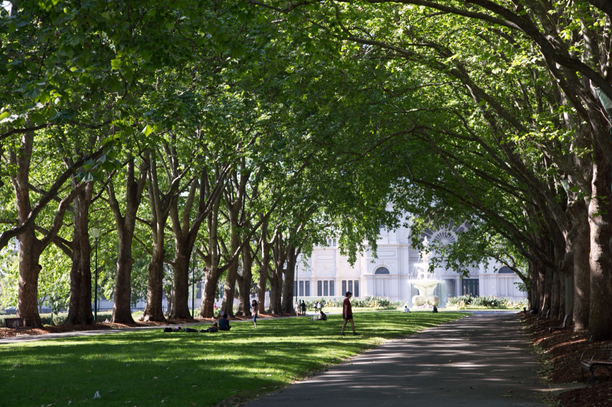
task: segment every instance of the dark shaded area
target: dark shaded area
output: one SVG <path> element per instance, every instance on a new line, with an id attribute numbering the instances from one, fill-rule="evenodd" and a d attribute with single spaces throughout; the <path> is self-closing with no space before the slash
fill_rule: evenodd
<path id="1" fill-rule="evenodd" d="M 612 341 L 589 341 L 589 335 L 587 330 L 573 331 L 571 325 L 569 329 L 548 331 L 550 327 L 559 326 L 562 321 L 551 319 L 543 319 L 537 320 L 537 316 L 525 312 L 522 316 L 526 329 L 544 364 L 541 372 L 546 379 L 556 384 L 563 384 L 582 383 L 580 367 L 580 358 L 582 354 L 589 358 L 597 352 L 605 359 L 609 354 Z M 612 406 L 612 372 L 602 367 L 597 367 L 594 371 L 594 386 L 587 385 L 590 379 L 589 373 L 585 372 L 586 387 L 568 391 L 560 394 L 554 401 L 563 407 L 608 406 Z"/>
<path id="2" fill-rule="evenodd" d="M 386 405 L 390 406 L 411 405 L 424 407 L 466 405 L 474 407 L 507 406 L 544 406 L 541 400 L 548 388 L 538 380 L 539 365 L 535 355 L 529 349 L 527 338 L 522 332 L 520 320 L 514 312 L 477 312 L 470 316 L 432 328 L 404 339 L 392 341 L 318 374 L 310 380 L 299 382 L 277 393 L 248 404 L 249 407 L 291 406 L 295 407 L 348 405 L 365 407 Z"/>

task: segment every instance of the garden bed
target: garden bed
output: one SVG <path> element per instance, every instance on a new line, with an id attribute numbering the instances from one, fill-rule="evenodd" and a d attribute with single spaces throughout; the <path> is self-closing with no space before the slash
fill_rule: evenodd
<path id="1" fill-rule="evenodd" d="M 574 332 L 569 329 L 549 332 L 548 328 L 552 326 L 559 326 L 561 321 L 548 319 L 537 320 L 537 315 L 532 315 L 524 312 L 523 317 L 526 329 L 543 366 L 541 373 L 544 380 L 556 384 L 581 384 L 580 357 L 585 350 L 591 355 L 597 350 L 604 348 L 608 352 L 612 341 L 589 342 L 587 330 Z M 562 393 L 550 401 L 555 405 L 564 407 L 607 406 L 612 405 L 612 372 L 599 367 L 595 372 L 595 384 Z"/>

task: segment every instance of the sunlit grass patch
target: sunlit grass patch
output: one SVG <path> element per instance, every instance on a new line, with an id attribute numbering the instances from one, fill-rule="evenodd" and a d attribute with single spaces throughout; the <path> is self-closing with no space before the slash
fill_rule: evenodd
<path id="1" fill-rule="evenodd" d="M 355 327 L 360 336 L 339 336 L 342 320 L 340 315 L 330 315 L 328 321 L 312 321 L 307 317 L 259 320 L 257 329 L 249 322 L 232 322 L 233 329 L 229 332 L 207 333 L 164 332 L 160 329 L 118 334 L 71 338 L 7 345 L 0 347 L 0 406 L 76 405 L 95 402 L 105 406 L 147 406 L 168 403 L 172 405 L 213 405 L 229 397 L 243 399 L 270 392 L 305 377 L 330 365 L 338 363 L 379 344 L 390 338 L 402 337 L 435 325 L 461 318 L 466 314 L 421 312 L 405 313 L 391 311 L 387 312 L 364 312 L 355 314 Z M 102 399 L 91 400 L 97 390 Z"/>

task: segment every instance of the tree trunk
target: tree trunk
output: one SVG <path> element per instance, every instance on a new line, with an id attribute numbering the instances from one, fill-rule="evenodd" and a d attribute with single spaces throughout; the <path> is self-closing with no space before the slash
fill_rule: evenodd
<path id="1" fill-rule="evenodd" d="M 29 228 L 26 232 L 18 235 L 19 245 L 19 278 L 18 293 L 17 316 L 24 319 L 28 325 L 35 327 L 40 327 L 42 326 L 37 304 L 38 284 L 38 279 L 40 272 L 39 262 L 40 252 L 39 245 L 34 234 L 33 228 Z"/>
<path id="2" fill-rule="evenodd" d="M 576 227 L 576 236 L 571 248 L 573 255 L 574 262 L 573 273 L 574 278 L 573 313 L 573 326 L 575 331 L 588 329 L 589 319 L 590 289 L 590 266 L 589 262 L 590 242 L 590 231 L 588 218 L 588 214 L 585 202 L 578 202 L 571 207 L 574 215 L 572 222 L 575 229 Z"/>
<path id="3" fill-rule="evenodd" d="M 133 324 L 134 322 L 131 311 L 131 276 L 132 266 L 134 262 L 131 255 L 131 245 L 133 234 L 128 231 L 118 234 L 118 251 L 117 268 L 114 291 L 113 302 L 113 311 L 112 322 L 116 323 Z"/>
<path id="4" fill-rule="evenodd" d="M 568 273 L 564 276 L 565 282 L 565 310 L 564 315 L 574 315 L 574 293 L 575 291 L 574 284 L 573 265 L 569 268 Z"/>
<path id="5" fill-rule="evenodd" d="M 229 265 L 224 286 L 222 309 L 227 315 L 232 316 L 234 315 L 233 309 L 238 271 L 239 263 L 237 254 L 239 253 L 240 245 L 240 229 L 238 223 L 238 219 L 241 206 L 240 201 L 231 202 L 226 198 L 227 202 L 230 227 L 230 251 L 226 256 L 228 264 Z"/>
<path id="6" fill-rule="evenodd" d="M 589 206 L 590 244 L 590 295 L 589 330 L 590 340 L 597 341 L 612 339 L 612 309 L 609 302 L 612 297 L 612 256 L 610 252 L 609 243 L 612 237 L 612 228 L 611 183 L 612 179 L 611 172 L 612 167 L 605 158 L 597 143 L 593 143 L 593 152 L 594 162 L 592 184 L 592 194 Z"/>
<path id="7" fill-rule="evenodd" d="M 86 325 L 95 323 L 92 313 L 92 285 L 91 262 L 91 246 L 89 242 L 89 208 L 91 203 L 93 192 L 93 182 L 89 182 L 86 186 L 76 197 L 73 203 L 73 217 L 74 229 L 71 255 L 72 253 L 72 265 L 70 275 L 70 289 L 69 312 L 67 317 L 64 323 L 70 325 Z M 73 179 L 73 187 L 76 187 L 76 183 Z"/>
<path id="8" fill-rule="evenodd" d="M 564 274 L 559 270 L 560 271 L 556 274 L 559 274 L 559 300 L 558 315 L 563 316 L 566 314 L 566 302 L 565 304 L 566 297 L 565 293 L 566 285 L 566 279 Z"/>
<path id="9" fill-rule="evenodd" d="M 177 252 L 172 264 L 174 272 L 173 285 L 173 289 L 174 293 L 172 303 L 172 313 L 169 318 L 178 319 L 192 319 L 189 307 L 189 257 L 187 257 L 186 253 Z"/>
<path id="10" fill-rule="evenodd" d="M 293 314 L 294 286 L 295 276 L 296 254 L 296 249 L 294 246 L 290 246 L 287 257 L 287 267 L 285 273 L 285 278 L 283 283 L 282 306 L 284 313 Z"/>
<path id="11" fill-rule="evenodd" d="M 551 316 L 555 318 L 559 318 L 560 298 L 561 298 L 560 294 L 561 288 L 560 289 L 561 276 L 559 271 L 549 267 L 549 272 L 551 275 L 552 280 L 551 287 Z"/>
<path id="12" fill-rule="evenodd" d="M 282 276 L 282 269 L 273 270 L 270 274 L 270 283 L 271 287 L 270 294 L 270 313 L 274 315 L 282 315 L 282 285 L 283 281 Z"/>
<path id="13" fill-rule="evenodd" d="M 153 249 L 150 262 L 147 267 L 148 272 L 147 293 L 146 305 L 143 315 L 143 321 L 154 321 L 161 322 L 166 321 L 163 312 L 163 280 L 164 276 L 163 271 L 163 235 L 161 238 L 161 245 L 158 239 L 154 238 Z"/>
<path id="14" fill-rule="evenodd" d="M 549 269 L 539 260 L 536 265 L 537 275 L 537 281 L 538 289 L 540 296 L 540 303 L 537 305 L 540 311 L 540 312 L 544 312 L 550 308 L 550 288 Z"/>
<path id="15" fill-rule="evenodd" d="M 210 212 L 206 215 L 206 219 L 208 232 L 208 254 L 202 256 L 205 263 L 205 268 L 203 294 L 199 315 L 204 318 L 210 318 L 214 316 L 214 305 L 217 287 L 219 278 L 222 272 L 219 268 L 219 254 L 218 229 L 218 221 L 220 201 L 220 193 L 215 199 Z"/>
<path id="16" fill-rule="evenodd" d="M 252 268 L 253 260 L 251 251 L 251 247 L 249 244 L 245 244 L 241 250 L 242 270 L 242 276 L 239 276 L 238 281 L 239 294 L 238 315 L 244 315 L 249 316 L 251 315 L 250 304 L 250 297 L 252 282 Z"/>
<path id="17" fill-rule="evenodd" d="M 230 316 L 234 316 L 233 308 L 235 293 L 237 276 L 238 262 L 234 261 L 229 265 L 224 286 L 223 300 L 221 308 L 226 315 Z"/>
<path id="18" fill-rule="evenodd" d="M 560 315 L 573 314 L 574 300 L 573 302 L 574 290 L 574 278 L 573 274 L 574 266 L 574 246 L 577 235 L 577 228 L 572 226 L 565 234 L 565 252 L 563 260 L 561 262 L 560 272 L 562 276 L 563 298 L 564 308 L 559 310 Z"/>
<path id="19" fill-rule="evenodd" d="M 540 300 L 538 287 L 537 274 L 537 268 L 534 261 L 530 260 L 528 261 L 529 279 L 531 283 L 528 290 L 528 297 L 530 309 L 535 309 L 539 307 Z"/>
<path id="20" fill-rule="evenodd" d="M 189 265 L 195 245 L 197 236 L 203 221 L 207 220 L 209 228 L 209 254 L 205 256 L 206 270 L 210 270 L 217 279 L 218 253 L 217 231 L 218 223 L 217 219 L 222 191 L 223 179 L 225 175 L 224 171 L 215 171 L 215 176 L 211 185 L 206 168 L 202 168 L 199 180 L 192 179 L 187 199 L 181 203 L 182 216 L 179 216 L 179 200 L 174 199 L 170 208 L 170 214 L 175 240 L 175 257 L 172 263 L 174 274 L 173 284 L 174 290 L 173 317 L 191 319 L 189 304 Z M 180 170 L 173 167 L 174 185 L 178 185 Z M 203 304 L 211 299 L 205 296 L 201 299 Z M 197 204 L 195 214 L 193 210 L 196 199 L 197 194 Z"/>
<path id="21" fill-rule="evenodd" d="M 203 318 L 210 318 L 214 317 L 214 304 L 216 291 L 218 282 L 218 278 L 217 271 L 216 267 L 212 269 L 207 266 L 206 268 L 205 275 L 204 283 L 202 300 L 199 315 Z"/>
<path id="22" fill-rule="evenodd" d="M 169 289 L 170 290 L 165 290 L 167 308 L 166 311 L 166 315 L 172 315 L 172 306 L 173 290 L 171 285 Z"/>
<path id="23" fill-rule="evenodd" d="M 139 207 L 146 178 L 146 169 L 148 162 L 143 162 L 138 182 L 135 182 L 134 172 L 135 164 L 133 158 L 128 161 L 126 177 L 125 216 L 121 212 L 121 206 L 117 201 L 112 182 L 108 185 L 109 204 L 113 212 L 117 229 L 118 250 L 117 255 L 117 265 L 113 301 L 113 311 L 112 322 L 116 323 L 133 324 L 134 322 L 131 312 L 131 272 L 134 261 L 132 257 L 132 244 L 138 207 Z"/>
<path id="24" fill-rule="evenodd" d="M 267 239 L 268 235 L 268 231 L 267 228 L 268 224 L 267 220 L 264 220 L 261 225 L 261 242 L 260 246 L 261 254 L 261 265 L 259 271 L 259 279 L 257 291 L 257 298 L 259 310 L 259 313 L 265 313 L 265 294 L 267 290 L 268 272 L 270 257 L 270 246 Z"/>

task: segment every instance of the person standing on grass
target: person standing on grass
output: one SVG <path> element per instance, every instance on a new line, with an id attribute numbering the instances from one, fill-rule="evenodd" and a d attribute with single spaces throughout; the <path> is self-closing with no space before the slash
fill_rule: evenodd
<path id="1" fill-rule="evenodd" d="M 255 329 L 257 326 L 258 307 L 258 304 L 256 300 L 254 299 L 253 299 L 251 304 L 252 308 L 252 316 Z"/>
<path id="2" fill-rule="evenodd" d="M 306 314 L 306 305 L 304 301 L 303 299 L 300 305 L 302 315 L 305 316 Z"/>
<path id="3" fill-rule="evenodd" d="M 359 335 L 355 331 L 352 313 L 352 307 L 350 301 L 352 294 L 350 291 L 347 291 L 343 303 L 343 323 L 342 328 L 341 335 L 344 336 L 344 330 L 348 321 L 350 320 L 352 330 L 354 335 Z"/>

